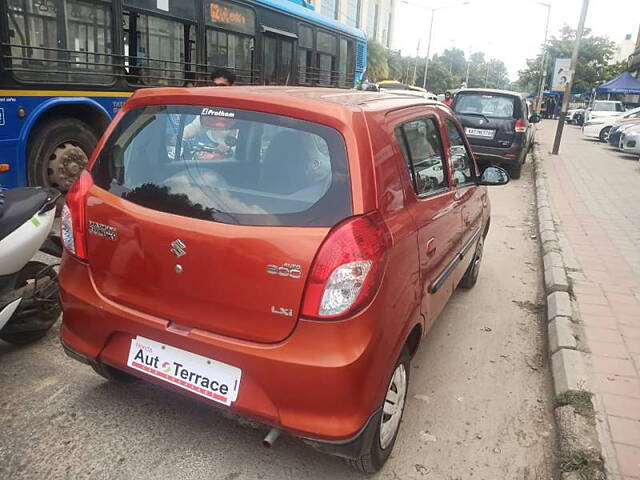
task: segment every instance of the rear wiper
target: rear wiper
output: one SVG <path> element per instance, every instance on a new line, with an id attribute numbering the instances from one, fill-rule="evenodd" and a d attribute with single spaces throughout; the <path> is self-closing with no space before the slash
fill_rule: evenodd
<path id="1" fill-rule="evenodd" d="M 458 112 L 463 115 L 479 116 L 485 119 L 488 124 L 489 120 L 485 115 L 481 113 L 463 112 Z"/>

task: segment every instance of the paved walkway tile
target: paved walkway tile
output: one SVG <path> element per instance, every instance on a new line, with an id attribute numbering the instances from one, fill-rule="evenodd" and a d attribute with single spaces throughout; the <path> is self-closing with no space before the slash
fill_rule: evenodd
<path id="1" fill-rule="evenodd" d="M 640 480 L 640 163 L 628 156 L 622 156 L 604 144 L 584 139 L 579 129 L 570 125 L 565 128 L 561 153 L 557 156 L 548 155 L 555 131 L 556 122 L 545 121 L 538 131 L 548 179 L 553 212 L 560 229 L 559 235 L 564 236 L 563 253 L 570 256 L 568 274 L 572 281 L 572 288 L 578 313 L 584 327 L 586 346 L 590 349 L 594 378 L 594 389 L 602 401 L 604 411 L 598 413 L 608 431 L 615 450 L 620 475 L 623 480 Z"/>

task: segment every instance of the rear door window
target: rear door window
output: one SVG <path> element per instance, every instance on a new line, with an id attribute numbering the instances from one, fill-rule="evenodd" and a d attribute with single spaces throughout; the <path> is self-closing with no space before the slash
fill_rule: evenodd
<path id="1" fill-rule="evenodd" d="M 517 98 L 511 96 L 496 94 L 470 93 L 467 94 L 459 93 L 454 104 L 454 110 L 457 114 L 480 115 L 491 118 L 504 119 L 513 119 L 519 117 L 518 105 L 519 101 Z"/>
<path id="2" fill-rule="evenodd" d="M 137 108 L 126 113 L 105 144 L 93 169 L 95 183 L 102 188 L 133 203 L 159 211 L 200 219 L 243 225 L 321 226 L 331 226 L 351 215 L 350 183 L 344 141 L 337 131 L 318 124 L 276 115 L 214 107 L 176 105 Z"/>
<path id="3" fill-rule="evenodd" d="M 431 118 L 424 118 L 406 123 L 396 129 L 396 137 L 401 147 L 407 168 L 412 179 L 416 195 L 422 197 L 441 192 L 448 188 L 447 170 L 437 123 Z"/>

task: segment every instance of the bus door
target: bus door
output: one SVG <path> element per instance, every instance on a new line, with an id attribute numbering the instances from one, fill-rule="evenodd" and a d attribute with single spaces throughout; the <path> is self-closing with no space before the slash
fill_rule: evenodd
<path id="1" fill-rule="evenodd" d="M 285 31 L 263 26 L 263 83 L 266 85 L 290 85 L 295 84 L 293 73 L 293 63 L 294 43 L 297 38 L 297 35 Z"/>

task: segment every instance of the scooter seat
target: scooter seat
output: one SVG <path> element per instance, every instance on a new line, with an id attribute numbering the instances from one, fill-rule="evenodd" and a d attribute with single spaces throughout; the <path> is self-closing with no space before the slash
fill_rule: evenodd
<path id="1" fill-rule="evenodd" d="M 0 211 L 0 241 L 6 237 L 26 222 L 45 205 L 49 197 L 48 191 L 46 189 L 34 187 L 24 187 L 3 191 L 4 203 Z"/>

